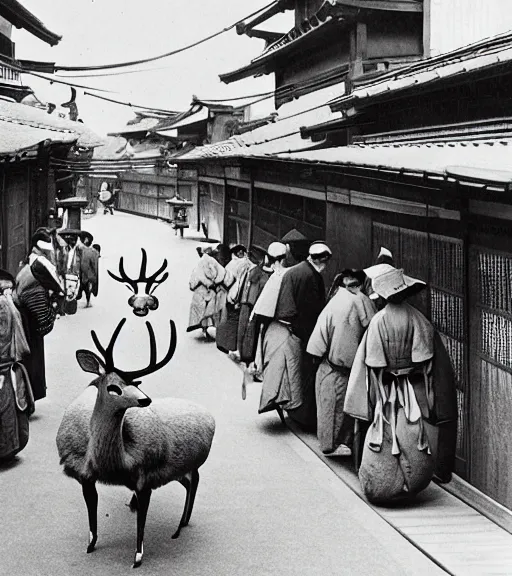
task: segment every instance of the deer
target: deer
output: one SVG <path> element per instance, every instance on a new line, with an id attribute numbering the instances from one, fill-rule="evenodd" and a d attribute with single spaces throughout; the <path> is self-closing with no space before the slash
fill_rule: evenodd
<path id="1" fill-rule="evenodd" d="M 102 346 L 94 330 L 90 331 L 93 341 L 102 358 L 92 351 L 80 349 L 76 351 L 76 358 L 82 370 L 97 376 L 80 396 L 65 410 L 56 438 L 57 447 L 64 474 L 80 482 L 88 514 L 89 534 L 87 553 L 94 552 L 98 537 L 97 522 L 98 497 L 96 483 L 125 486 L 134 493 L 129 505 L 132 512 L 137 512 L 137 533 L 134 569 L 142 564 L 145 524 L 152 491 L 173 481 L 181 483 L 186 488 L 186 499 L 179 525 L 172 538 L 178 538 L 183 527 L 189 524 L 199 482 L 199 468 L 208 458 L 215 430 L 215 419 L 205 408 L 186 400 L 174 398 L 150 399 L 139 387 L 141 378 L 159 370 L 172 359 L 176 346 L 176 328 L 174 322 L 170 320 L 170 343 L 166 355 L 158 362 L 154 330 L 150 323 L 146 322 L 150 346 L 150 359 L 146 368 L 133 371 L 124 371 L 115 366 L 113 355 L 115 342 L 126 320 L 124 317 L 117 326 L 106 348 Z"/>
<path id="2" fill-rule="evenodd" d="M 138 279 L 132 279 L 126 273 L 124 267 L 124 260 L 121 256 L 119 263 L 119 276 L 115 275 L 109 270 L 107 271 L 110 276 L 118 282 L 123 283 L 134 293 L 128 300 L 129 306 L 133 308 L 133 313 L 138 316 L 146 316 L 150 310 L 156 310 L 159 306 L 159 302 L 156 296 L 152 295 L 155 289 L 168 278 L 169 274 L 166 271 L 159 280 L 158 277 L 167 267 L 167 260 L 165 259 L 161 266 L 155 273 L 148 277 L 146 272 L 147 262 L 147 254 L 144 248 L 141 248 L 142 252 L 142 260 Z M 141 295 L 138 292 L 139 288 L 138 283 L 146 283 L 145 294 Z"/>

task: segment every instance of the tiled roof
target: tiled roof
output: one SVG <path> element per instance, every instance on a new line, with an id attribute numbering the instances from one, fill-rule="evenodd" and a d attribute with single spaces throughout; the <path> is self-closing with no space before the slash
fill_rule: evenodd
<path id="1" fill-rule="evenodd" d="M 175 131 L 179 128 L 183 127 L 188 126 L 195 123 L 207 120 L 209 115 L 209 108 L 201 106 L 198 110 L 184 117 L 182 116 L 173 123 L 168 123 L 166 127 L 161 129 L 158 128 L 154 131 L 158 134 L 164 136 L 173 136 L 177 135 Z"/>
<path id="2" fill-rule="evenodd" d="M 25 29 L 32 34 L 50 45 L 55 45 L 60 41 L 62 37 L 52 32 L 46 28 L 42 22 L 16 0 L 1 0 L 0 5 L 0 15 L 11 23 L 16 27 Z"/>
<path id="3" fill-rule="evenodd" d="M 0 99 L 0 154 L 10 154 L 31 148 L 43 141 L 48 140 L 61 143 L 71 143 L 76 142 L 80 147 L 89 148 L 101 145 L 104 140 L 91 131 L 85 124 L 54 116 L 41 109 Z"/>
<path id="4" fill-rule="evenodd" d="M 503 172 L 508 173 L 512 182 L 512 138 L 499 138 L 495 139 L 469 140 L 455 142 L 376 145 L 357 145 L 275 155 L 277 159 L 310 163 L 369 168 L 445 176 L 455 167 L 468 173 L 482 171 L 488 174 L 491 181 L 494 172 L 496 182 L 503 180 Z"/>
<path id="5" fill-rule="evenodd" d="M 132 124 L 130 123 L 118 130 L 114 132 L 109 133 L 109 135 L 116 136 L 118 135 L 131 134 L 142 132 L 147 132 L 154 128 L 161 120 L 157 118 L 140 117 L 142 118 L 137 122 Z"/>
<path id="6" fill-rule="evenodd" d="M 393 96 L 430 85 L 435 85 L 462 75 L 468 77 L 471 73 L 510 65 L 512 61 L 512 32 L 508 32 L 436 57 L 426 59 L 396 71 L 381 76 L 377 80 L 359 87 L 350 94 L 342 97 L 332 105 L 333 110 L 345 109 L 350 107 L 372 103 L 374 99 Z"/>
<path id="7" fill-rule="evenodd" d="M 267 47 L 264 52 L 254 59 L 247 65 L 241 68 L 219 76 L 222 81 L 228 83 L 253 75 L 269 73 L 272 71 L 266 69 L 266 65 L 273 60 L 278 52 L 281 57 L 284 51 L 288 52 L 300 42 L 314 34 L 324 32 L 326 26 L 337 21 L 349 21 L 358 16 L 359 10 L 422 11 L 423 5 L 422 1 L 411 0 L 326 0 L 314 14 Z"/>
<path id="8" fill-rule="evenodd" d="M 337 97 L 345 88 L 341 85 L 336 85 L 305 95 L 298 99 L 283 105 L 275 121 L 245 133 L 233 136 L 227 140 L 214 144 L 199 146 L 186 154 L 180 156 L 179 160 L 187 160 L 223 157 L 257 157 L 312 146 L 301 138 L 300 127 L 304 125 L 321 122 L 334 118 L 329 106 L 329 101 Z"/>

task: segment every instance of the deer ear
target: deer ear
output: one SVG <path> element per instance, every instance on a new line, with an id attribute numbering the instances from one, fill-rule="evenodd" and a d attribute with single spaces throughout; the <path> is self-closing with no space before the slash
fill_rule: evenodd
<path id="1" fill-rule="evenodd" d="M 76 351 L 76 357 L 79 364 L 82 370 L 101 376 L 106 373 L 106 367 L 104 363 L 97 355 L 90 351 L 81 349 Z"/>

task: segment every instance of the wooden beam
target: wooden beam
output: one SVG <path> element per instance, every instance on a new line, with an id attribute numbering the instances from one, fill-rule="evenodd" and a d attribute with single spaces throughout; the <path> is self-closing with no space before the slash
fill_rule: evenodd
<path id="1" fill-rule="evenodd" d="M 423 11 L 423 7 L 421 2 L 417 2 L 413 0 L 403 0 L 387 1 L 383 2 L 382 0 L 336 0 L 336 5 L 362 9 L 388 11 L 413 12 L 417 13 Z"/>

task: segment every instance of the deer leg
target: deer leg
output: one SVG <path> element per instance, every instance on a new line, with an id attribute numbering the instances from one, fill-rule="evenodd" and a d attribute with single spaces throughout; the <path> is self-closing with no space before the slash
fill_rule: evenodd
<path id="1" fill-rule="evenodd" d="M 143 542 L 146 519 L 151 496 L 151 489 L 145 487 L 144 489 L 136 491 L 138 505 L 137 514 L 137 546 L 134 561 L 133 568 L 137 568 L 141 565 L 143 556 Z"/>
<path id="2" fill-rule="evenodd" d="M 189 505 L 190 499 L 192 479 L 190 473 L 188 473 L 178 480 L 186 489 L 186 498 L 184 507 L 181 519 L 178 528 L 174 534 L 173 533 L 172 539 L 175 539 L 179 537 L 182 527 L 186 526 L 187 513 Z"/>
<path id="3" fill-rule="evenodd" d="M 98 496 L 94 482 L 84 481 L 82 484 L 82 491 L 86 504 L 88 512 L 89 528 L 89 543 L 87 549 L 87 554 L 94 551 L 97 540 L 97 512 Z"/>
<path id="4" fill-rule="evenodd" d="M 137 496 L 136 492 L 134 492 L 130 501 L 128 505 L 127 505 L 132 513 L 137 512 L 138 508 L 138 503 Z"/>
<path id="5" fill-rule="evenodd" d="M 190 497 L 185 525 L 186 526 L 188 525 L 192 512 L 199 481 L 199 474 L 198 470 L 194 470 L 191 474 L 191 484 Z"/>

